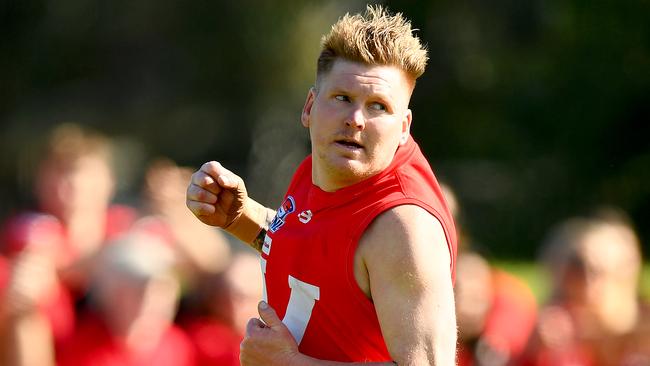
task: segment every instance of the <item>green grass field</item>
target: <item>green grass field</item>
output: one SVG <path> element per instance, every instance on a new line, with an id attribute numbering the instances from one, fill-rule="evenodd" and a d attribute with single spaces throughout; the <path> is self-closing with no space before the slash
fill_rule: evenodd
<path id="1" fill-rule="evenodd" d="M 543 303 L 548 295 L 549 289 L 548 279 L 545 272 L 537 264 L 532 262 L 506 261 L 496 261 L 491 264 L 497 267 L 507 271 L 526 281 L 534 293 L 539 303 Z M 650 302 L 650 263 L 646 263 L 643 268 L 640 284 L 640 289 L 641 297 L 646 301 Z"/>

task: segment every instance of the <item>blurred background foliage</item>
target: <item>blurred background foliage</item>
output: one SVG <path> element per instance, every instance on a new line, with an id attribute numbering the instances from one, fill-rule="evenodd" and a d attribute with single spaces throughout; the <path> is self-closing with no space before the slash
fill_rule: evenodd
<path id="1" fill-rule="evenodd" d="M 82 1 L 0 0 L 0 201 L 0 218 L 30 203 L 31 189 L 29 176 L 39 138 L 58 122 L 69 121 L 90 125 L 114 137 L 119 149 L 119 200 L 136 204 L 144 166 L 153 157 L 166 156 L 193 168 L 208 160 L 216 159 L 245 178 L 251 194 L 267 205 L 278 206 L 293 169 L 309 150 L 307 134 L 298 121 L 306 93 L 313 80 L 320 37 L 341 14 L 363 10 L 364 1 L 243 0 L 232 2 L 197 0 Z M 405 13 L 430 51 L 430 63 L 412 98 L 413 132 L 440 177 L 456 191 L 462 206 L 462 224 L 482 251 L 498 259 L 533 259 L 548 227 L 562 219 L 602 204 L 619 206 L 632 216 L 648 254 L 650 233 L 650 1 L 644 0 L 610 1 L 554 0 L 440 1 L 383 1 L 391 10 Z"/>

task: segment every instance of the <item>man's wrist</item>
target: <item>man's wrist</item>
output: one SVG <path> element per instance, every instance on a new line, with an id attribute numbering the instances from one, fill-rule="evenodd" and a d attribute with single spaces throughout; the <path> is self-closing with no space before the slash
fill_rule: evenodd
<path id="1" fill-rule="evenodd" d="M 267 231 L 265 228 L 261 228 L 258 234 L 254 240 L 252 241 L 251 246 L 258 251 L 262 251 L 263 244 L 266 237 Z"/>
<path id="2" fill-rule="evenodd" d="M 262 245 L 267 229 L 275 214 L 275 211 L 269 209 L 250 198 L 246 198 L 242 212 L 225 230 L 239 239 L 249 244 L 258 250 L 261 250 L 261 245 L 258 244 L 260 236 Z"/>

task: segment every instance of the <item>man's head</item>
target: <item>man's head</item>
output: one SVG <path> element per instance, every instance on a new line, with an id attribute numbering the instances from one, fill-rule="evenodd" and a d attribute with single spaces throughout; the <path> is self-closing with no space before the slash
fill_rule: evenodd
<path id="1" fill-rule="evenodd" d="M 547 265 L 554 276 L 555 295 L 563 302 L 571 307 L 583 309 L 595 320 L 589 325 L 611 333 L 622 333 L 630 329 L 636 321 L 637 311 L 638 284 L 641 266 L 641 255 L 639 241 L 628 219 L 616 211 L 608 210 L 597 213 L 591 217 L 570 219 L 553 231 L 546 244 L 545 259 Z"/>
<path id="2" fill-rule="evenodd" d="M 317 86 L 322 76 L 328 73 L 337 59 L 342 59 L 367 65 L 387 65 L 394 66 L 403 71 L 408 75 L 409 80 L 413 82 L 424 73 L 428 58 L 426 49 L 421 45 L 419 38 L 413 35 L 410 22 L 399 13 L 392 15 L 380 6 L 368 6 L 365 14 L 346 15 L 333 25 L 331 31 L 322 37 L 321 43 L 322 47 L 317 66 Z"/>
<path id="3" fill-rule="evenodd" d="M 157 236 L 144 232 L 131 232 L 113 241 L 99 253 L 94 264 L 91 279 L 91 297 L 113 336 L 123 338 L 131 347 L 145 347 L 152 344 L 156 344 L 160 337 L 172 323 L 176 310 L 180 287 L 175 272 L 177 261 L 176 254 L 168 244 Z"/>
<path id="4" fill-rule="evenodd" d="M 456 284 L 454 291 L 456 298 L 456 312 L 459 330 L 460 339 L 467 342 L 477 338 L 483 330 L 488 313 L 492 305 L 494 293 L 492 275 L 492 271 L 488 262 L 483 257 L 476 253 L 467 251 L 458 256 Z"/>
<path id="5" fill-rule="evenodd" d="M 365 15 L 345 15 L 332 28 L 331 32 L 323 38 L 323 49 L 319 58 L 316 86 L 309 91 L 301 117 L 302 124 L 310 130 L 313 163 L 312 174 L 313 182 L 323 190 L 333 191 L 356 183 L 379 173 L 389 166 L 398 147 L 405 144 L 408 139 L 412 117 L 409 104 L 416 78 L 422 74 L 427 60 L 426 51 L 412 32 L 410 25 L 400 14 L 390 15 L 380 7 L 369 7 Z"/>
<path id="6" fill-rule="evenodd" d="M 100 134 L 75 124 L 67 124 L 58 125 L 52 132 L 44 148 L 36 176 L 35 187 L 37 198 L 42 209 L 64 221 L 68 221 L 73 215 L 93 215 L 105 211 L 112 197 L 114 185 L 114 181 L 112 173 L 111 145 L 109 140 Z"/>

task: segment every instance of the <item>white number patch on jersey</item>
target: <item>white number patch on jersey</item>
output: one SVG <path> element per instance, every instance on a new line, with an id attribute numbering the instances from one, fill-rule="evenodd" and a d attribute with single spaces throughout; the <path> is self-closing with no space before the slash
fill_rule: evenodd
<path id="1" fill-rule="evenodd" d="M 295 339 L 299 345 L 305 332 L 311 316 L 316 300 L 320 300 L 320 288 L 302 281 L 290 275 L 288 275 L 288 282 L 291 292 L 285 315 L 282 321 L 287 327 Z M 263 301 L 268 302 L 266 283 L 266 268 L 267 260 L 261 257 L 261 268 L 264 279 L 263 284 Z"/>
<path id="2" fill-rule="evenodd" d="M 291 289 L 291 294 L 283 322 L 289 329 L 299 345 L 303 337 L 316 302 L 320 297 L 320 291 L 319 287 L 307 283 L 299 280 L 289 275 L 288 282 Z"/>

